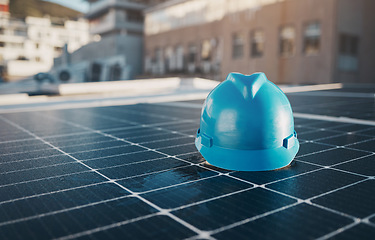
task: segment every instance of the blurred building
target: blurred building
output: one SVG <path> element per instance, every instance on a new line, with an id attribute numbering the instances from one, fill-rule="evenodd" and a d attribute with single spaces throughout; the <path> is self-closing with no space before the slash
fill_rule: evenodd
<path id="1" fill-rule="evenodd" d="M 257 71 L 264 71 L 272 81 L 279 83 L 319 83 L 342 82 L 375 82 L 375 50 L 373 46 L 375 41 L 375 1 L 370 0 L 216 0 L 172 0 L 145 10 L 145 53 L 144 68 L 146 74 L 161 75 L 177 74 L 202 76 L 219 80 L 223 80 L 228 73 L 236 71 L 248 74 Z"/>
<path id="2" fill-rule="evenodd" d="M 62 53 L 63 46 L 68 43 L 70 51 L 74 51 L 83 45 L 87 44 L 89 40 L 88 23 L 83 19 L 78 21 L 58 19 L 50 17 L 39 18 L 35 17 L 27 17 L 24 19 L 15 19 L 10 16 L 8 6 L 8 1 L 0 0 L 0 66 L 2 77 L 10 81 L 26 77 L 42 71 L 48 71 L 53 65 L 53 59 Z"/>
<path id="3" fill-rule="evenodd" d="M 90 33 L 95 36 L 95 41 L 81 48 L 67 57 L 63 56 L 55 60 L 55 68 L 58 72 L 69 68 L 74 76 L 75 81 L 100 81 L 133 79 L 134 76 L 142 74 L 143 68 L 143 39 L 144 25 L 143 10 L 150 4 L 162 2 L 161 0 L 137 0 L 88 0 L 90 3 L 90 8 L 85 17 L 89 21 L 90 29 Z M 68 58 L 69 62 L 63 61 Z"/>

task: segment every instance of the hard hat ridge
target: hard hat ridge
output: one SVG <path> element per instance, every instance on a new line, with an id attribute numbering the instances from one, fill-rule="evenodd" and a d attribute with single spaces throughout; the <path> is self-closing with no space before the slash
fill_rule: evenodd
<path id="1" fill-rule="evenodd" d="M 233 170 L 256 171 L 277 169 L 286 166 L 292 161 L 299 149 L 299 144 L 294 128 L 294 121 L 291 106 L 285 94 L 274 84 L 266 79 L 265 73 L 256 73 L 248 76 L 237 73 L 230 73 L 225 81 L 218 85 L 207 97 L 202 109 L 200 128 L 197 132 L 195 144 L 197 148 L 208 162 L 219 167 Z"/>
<path id="2" fill-rule="evenodd" d="M 232 81 L 233 83 L 236 87 L 243 95 L 245 99 L 250 99 L 254 98 L 256 94 L 261 87 L 267 80 L 267 79 L 264 73 L 255 73 L 251 75 L 244 75 L 240 73 L 231 73 L 227 76 L 226 80 Z"/>

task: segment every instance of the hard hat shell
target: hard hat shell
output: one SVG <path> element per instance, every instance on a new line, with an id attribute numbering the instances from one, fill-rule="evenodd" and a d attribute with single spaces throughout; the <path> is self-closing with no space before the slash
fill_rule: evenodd
<path id="1" fill-rule="evenodd" d="M 299 150 L 299 144 L 294 127 L 293 115 L 290 103 L 281 89 L 267 79 L 264 73 L 255 73 L 251 75 L 243 75 L 239 73 L 230 73 L 225 80 L 209 93 L 202 108 L 200 123 L 195 142 L 197 149 L 210 164 L 224 169 L 244 171 L 261 171 L 277 169 L 289 165 Z"/>

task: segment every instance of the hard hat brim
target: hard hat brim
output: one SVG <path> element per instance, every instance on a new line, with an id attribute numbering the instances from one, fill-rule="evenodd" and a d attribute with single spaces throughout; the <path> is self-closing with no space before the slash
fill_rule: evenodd
<path id="1" fill-rule="evenodd" d="M 223 148 L 214 145 L 210 147 L 205 146 L 201 143 L 202 137 L 198 135 L 194 143 L 198 150 L 207 161 L 210 164 L 220 168 L 239 171 L 267 171 L 282 168 L 289 165 L 293 160 L 299 149 L 299 143 L 297 139 L 293 147 L 288 149 L 283 146 L 271 149 L 255 150 L 243 150 Z"/>

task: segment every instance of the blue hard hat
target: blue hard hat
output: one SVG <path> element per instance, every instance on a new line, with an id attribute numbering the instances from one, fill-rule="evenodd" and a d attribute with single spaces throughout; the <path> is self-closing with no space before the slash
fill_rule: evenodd
<path id="1" fill-rule="evenodd" d="M 255 73 L 251 75 L 245 75 L 238 73 L 230 73 L 225 80 L 209 93 L 202 108 L 200 123 L 195 142 L 197 149 L 210 164 L 224 169 L 244 171 L 261 171 L 277 169 L 289 165 L 299 150 L 299 144 L 294 127 L 293 115 L 290 103 L 281 89 L 267 79 L 264 73 Z"/>

